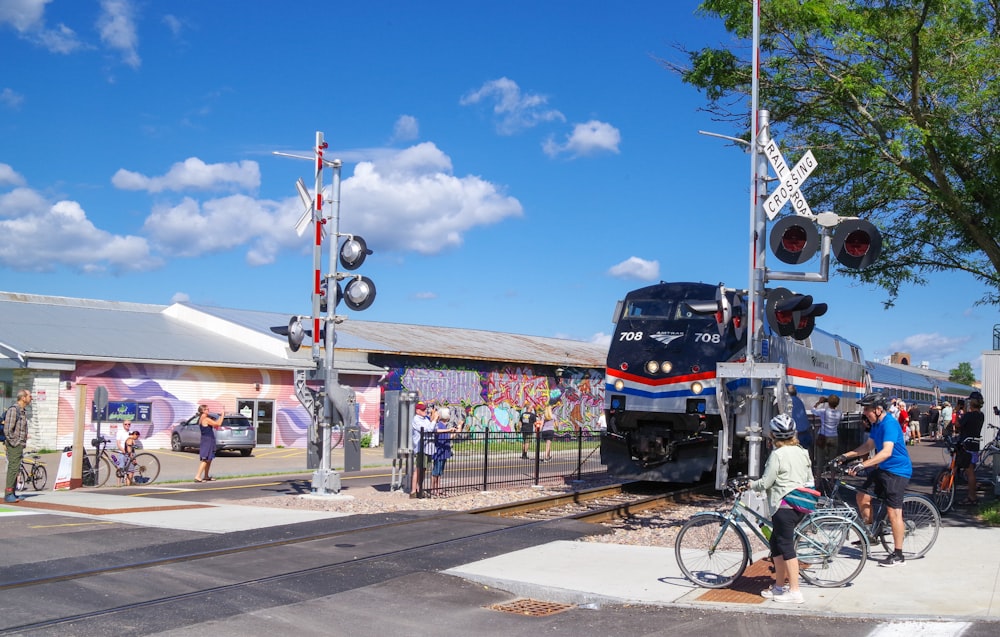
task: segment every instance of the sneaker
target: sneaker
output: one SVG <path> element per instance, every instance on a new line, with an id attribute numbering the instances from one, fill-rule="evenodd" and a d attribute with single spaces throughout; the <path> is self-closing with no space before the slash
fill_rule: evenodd
<path id="1" fill-rule="evenodd" d="M 892 568 L 891 567 L 901 566 L 905 565 L 905 559 L 903 555 L 899 553 L 894 552 L 879 563 L 879 566 Z"/>
<path id="2" fill-rule="evenodd" d="M 22 498 L 12 493 L 5 495 L 4 502 L 13 504 L 14 503 L 22 502 Z"/>
<path id="3" fill-rule="evenodd" d="M 783 586 L 773 586 L 769 588 L 764 590 L 760 593 L 763 598 L 768 599 L 772 599 L 777 596 L 787 593 L 789 591 L 789 587 L 787 585 Z"/>
<path id="4" fill-rule="evenodd" d="M 529 459 L 527 454 L 523 453 L 522 454 L 521 459 Z"/>
<path id="5" fill-rule="evenodd" d="M 801 591 L 790 591 L 790 590 L 778 595 L 773 596 L 772 600 L 777 603 L 801 604 L 805 602 Z"/>

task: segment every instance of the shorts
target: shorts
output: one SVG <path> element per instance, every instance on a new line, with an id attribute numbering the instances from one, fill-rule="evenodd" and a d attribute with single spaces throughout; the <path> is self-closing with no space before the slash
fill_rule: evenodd
<path id="1" fill-rule="evenodd" d="M 979 452 L 970 452 L 960 445 L 956 451 L 956 467 L 959 469 L 965 469 L 969 467 L 975 467 L 979 461 Z"/>
<path id="2" fill-rule="evenodd" d="M 868 478 L 864 484 L 864 489 L 873 486 L 875 494 L 878 498 L 882 499 L 888 507 L 896 509 L 902 509 L 904 495 L 910 479 L 890 473 L 880 469 L 876 469 Z"/>
<path id="3" fill-rule="evenodd" d="M 528 428 L 522 428 L 521 433 L 522 440 L 526 442 L 531 440 L 534 436 L 534 430 L 533 426 Z"/>
<path id="4" fill-rule="evenodd" d="M 550 441 L 554 440 L 555 434 L 554 430 L 543 430 L 540 432 L 541 440 L 546 441 Z"/>
<path id="5" fill-rule="evenodd" d="M 442 475 L 446 463 L 446 459 L 438 459 L 433 461 L 432 472 L 432 476 L 436 476 L 438 477 Z"/>
<path id="6" fill-rule="evenodd" d="M 780 555 L 786 560 L 796 559 L 794 532 L 796 527 L 806 514 L 798 512 L 790 508 L 780 507 L 772 517 L 773 528 L 769 543 L 772 557 Z"/>

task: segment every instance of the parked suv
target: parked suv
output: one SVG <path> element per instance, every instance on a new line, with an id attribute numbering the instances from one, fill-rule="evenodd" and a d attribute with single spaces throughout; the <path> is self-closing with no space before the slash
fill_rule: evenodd
<path id="1" fill-rule="evenodd" d="M 234 414 L 225 416 L 222 425 L 215 430 L 216 444 L 216 451 L 232 450 L 240 452 L 244 457 L 250 456 L 256 445 L 256 433 L 250 420 L 245 416 Z M 186 447 L 198 451 L 200 444 L 201 434 L 197 414 L 186 421 L 182 421 L 175 426 L 171 436 L 171 447 L 173 451 L 183 451 Z M 209 414 L 214 420 L 219 414 Z"/>

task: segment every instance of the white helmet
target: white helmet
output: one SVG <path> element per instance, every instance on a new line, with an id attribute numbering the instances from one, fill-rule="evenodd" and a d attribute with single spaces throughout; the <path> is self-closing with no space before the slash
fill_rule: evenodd
<path id="1" fill-rule="evenodd" d="M 446 421 L 450 420 L 451 415 L 449 407 L 441 407 L 438 411 L 438 419 L 441 421 Z"/>
<path id="2" fill-rule="evenodd" d="M 777 414 L 770 422 L 771 435 L 778 440 L 785 440 L 790 439 L 795 436 L 796 432 L 795 424 L 792 418 L 785 414 Z"/>

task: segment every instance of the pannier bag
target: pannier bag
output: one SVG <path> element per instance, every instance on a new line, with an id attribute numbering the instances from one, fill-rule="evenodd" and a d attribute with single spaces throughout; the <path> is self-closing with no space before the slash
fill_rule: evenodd
<path id="1" fill-rule="evenodd" d="M 783 501 L 794 510 L 801 513 L 810 513 L 816 510 L 820 492 L 808 487 L 799 487 L 784 496 Z"/>

